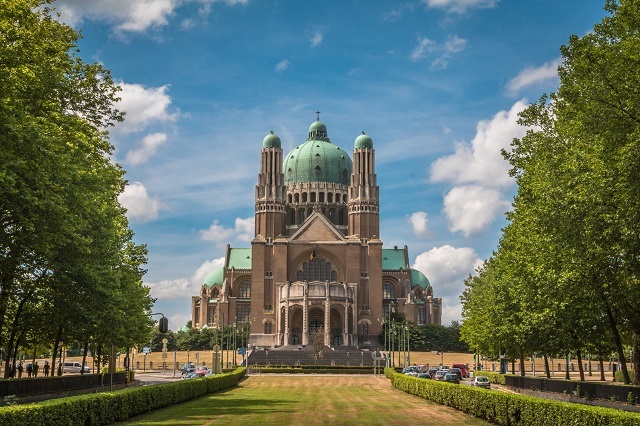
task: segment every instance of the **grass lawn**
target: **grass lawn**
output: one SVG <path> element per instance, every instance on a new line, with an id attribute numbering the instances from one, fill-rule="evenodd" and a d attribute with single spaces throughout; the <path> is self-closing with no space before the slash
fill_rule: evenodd
<path id="1" fill-rule="evenodd" d="M 437 425 L 485 425 L 490 424 L 450 408 L 432 403 L 393 388 L 385 377 L 337 375 L 333 376 L 283 375 L 249 376 L 235 388 L 135 418 L 124 424 L 133 425 L 210 425 L 214 424 L 237 425 L 323 425 L 327 424 L 352 425 L 412 425 L 416 424 Z"/>

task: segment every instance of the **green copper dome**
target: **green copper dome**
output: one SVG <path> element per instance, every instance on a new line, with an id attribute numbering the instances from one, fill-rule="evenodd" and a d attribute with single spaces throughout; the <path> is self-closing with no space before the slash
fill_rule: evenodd
<path id="1" fill-rule="evenodd" d="M 348 185 L 352 169 L 352 161 L 348 154 L 337 146 L 331 143 L 327 135 L 326 126 L 317 120 L 310 126 L 308 140 L 294 149 L 284 158 L 283 167 L 285 178 L 285 184 L 308 182 L 330 182 Z"/>
<path id="2" fill-rule="evenodd" d="M 281 141 L 279 137 L 272 131 L 264 138 L 263 143 L 263 148 L 281 148 Z"/>
<path id="3" fill-rule="evenodd" d="M 426 290 L 428 288 L 431 286 L 429 281 L 425 275 L 421 272 L 415 269 L 410 269 L 411 275 L 411 284 L 412 288 L 416 286 L 417 285 Z"/>
<path id="4" fill-rule="evenodd" d="M 222 286 L 224 278 L 224 267 L 219 267 L 208 274 L 204 281 L 204 286 L 205 284 L 207 288 L 211 288 L 215 285 Z"/>
<path id="5" fill-rule="evenodd" d="M 358 136 L 355 140 L 354 148 L 357 149 L 372 149 L 373 147 L 373 142 L 370 136 L 366 135 L 367 134 L 363 131 L 361 135 Z"/>

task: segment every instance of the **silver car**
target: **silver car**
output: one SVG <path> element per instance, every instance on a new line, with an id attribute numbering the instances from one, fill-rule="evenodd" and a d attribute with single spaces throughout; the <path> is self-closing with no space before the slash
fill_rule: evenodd
<path id="1" fill-rule="evenodd" d="M 490 382 L 487 376 L 477 376 L 473 378 L 471 382 L 471 386 L 480 387 L 488 389 L 490 388 Z"/>

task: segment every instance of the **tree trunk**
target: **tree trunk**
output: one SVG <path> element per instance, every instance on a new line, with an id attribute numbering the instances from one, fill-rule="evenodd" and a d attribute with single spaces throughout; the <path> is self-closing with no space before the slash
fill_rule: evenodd
<path id="1" fill-rule="evenodd" d="M 545 368 L 546 376 L 548 380 L 549 378 L 550 380 L 551 376 L 549 365 L 549 359 L 546 353 L 542 355 L 543 356 Z"/>
<path id="2" fill-rule="evenodd" d="M 512 367 L 512 375 L 515 375 L 515 359 L 512 359 L 511 363 Z"/>
<path id="3" fill-rule="evenodd" d="M 59 327 L 54 344 L 54 349 L 52 358 L 51 371 L 51 377 L 54 377 L 56 374 L 56 360 L 58 352 L 59 344 L 62 335 L 63 329 L 62 327 Z"/>
<path id="4" fill-rule="evenodd" d="M 636 373 L 640 370 L 640 337 L 638 331 L 634 330 L 632 334 L 632 357 L 633 373 L 634 371 L 632 385 L 636 386 L 640 385 L 640 374 Z"/>
<path id="5" fill-rule="evenodd" d="M 524 355 L 521 351 L 519 358 L 520 366 L 520 376 L 525 376 L 525 362 Z"/>
<path id="6" fill-rule="evenodd" d="M 570 380 L 570 354 L 566 354 L 565 359 L 565 380 Z"/>
<path id="7" fill-rule="evenodd" d="M 81 374 L 85 374 L 84 367 L 86 363 L 87 354 L 88 348 L 88 341 L 85 341 L 83 353 L 83 356 L 81 366 Z"/>
<path id="8" fill-rule="evenodd" d="M 577 358 L 580 376 L 580 381 L 585 381 L 584 368 L 582 362 L 582 357 L 581 350 L 578 350 L 577 353 Z"/>
<path id="9" fill-rule="evenodd" d="M 600 376 L 600 380 L 604 382 L 606 379 L 605 380 L 604 365 L 604 360 L 602 356 L 603 355 L 599 355 L 598 362 L 599 360 Z"/>
<path id="10" fill-rule="evenodd" d="M 619 332 L 617 328 L 617 323 L 614 317 L 610 307 L 606 299 L 603 294 L 604 305 L 605 304 L 608 321 L 614 338 L 614 342 L 617 349 L 618 357 L 623 375 L 625 385 L 626 384 L 630 384 L 630 380 L 624 356 L 623 350 L 622 343 Z"/>

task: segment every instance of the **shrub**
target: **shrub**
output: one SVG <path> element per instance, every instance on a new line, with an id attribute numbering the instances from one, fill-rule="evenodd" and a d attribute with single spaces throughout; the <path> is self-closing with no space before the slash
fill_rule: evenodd
<path id="1" fill-rule="evenodd" d="M 399 389 L 443 405 L 447 405 L 469 414 L 499 425 L 516 425 L 531 426 L 543 424 L 556 425 L 606 425 L 627 426 L 640 424 L 640 414 L 621 411 L 609 408 L 589 406 L 572 403 L 561 402 L 502 392 L 431 380 L 423 380 L 390 371 L 393 386 Z"/>
<path id="2" fill-rule="evenodd" d="M 210 377 L 175 382 L 161 385 L 129 388 L 124 390 L 56 399 L 39 403 L 9 406 L 0 408 L 0 424 L 4 426 L 16 426 L 27 425 L 34 426 L 57 425 L 104 425 L 126 420 L 131 417 L 160 408 L 184 402 L 202 396 L 235 386 L 245 376 L 246 368 L 239 368 L 233 372 Z"/>

